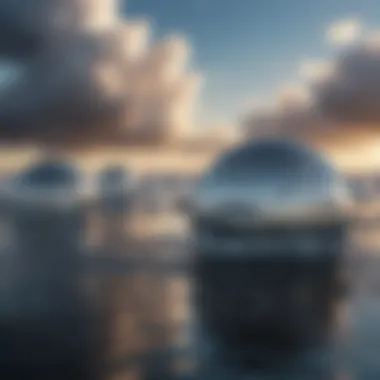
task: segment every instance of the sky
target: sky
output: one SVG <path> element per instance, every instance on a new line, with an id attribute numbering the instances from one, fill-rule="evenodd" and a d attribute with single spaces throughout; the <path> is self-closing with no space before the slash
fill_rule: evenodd
<path id="1" fill-rule="evenodd" d="M 130 17 L 147 17 L 153 24 L 154 31 L 157 36 L 174 33 L 185 35 L 191 41 L 194 51 L 193 65 L 206 77 L 198 110 L 197 125 L 237 124 L 248 107 L 273 103 L 279 88 L 284 85 L 300 81 L 300 66 L 310 60 L 332 58 L 341 44 L 346 40 L 354 37 L 359 32 L 358 25 L 365 25 L 366 30 L 374 30 L 380 27 L 380 3 L 375 0 L 212 0 L 127 0 L 123 5 L 123 11 Z"/>

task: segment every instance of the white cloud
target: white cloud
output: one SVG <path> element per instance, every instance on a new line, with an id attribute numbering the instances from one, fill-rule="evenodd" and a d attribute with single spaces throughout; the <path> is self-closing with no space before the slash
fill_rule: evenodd
<path id="1" fill-rule="evenodd" d="M 25 72 L 13 64 L 0 65 L 0 130 L 12 137 L 16 128 L 21 139 L 26 133 L 50 131 L 52 125 L 66 134 L 74 134 L 94 128 L 116 129 L 125 132 L 125 137 L 142 138 L 153 141 L 185 137 L 193 126 L 198 95 L 202 82 L 202 76 L 193 71 L 191 63 L 192 46 L 186 37 L 170 34 L 161 41 L 152 38 L 153 31 L 148 20 L 133 20 L 117 12 L 119 0 L 51 0 L 52 6 L 43 7 L 38 0 L 30 0 L 34 7 L 35 20 L 53 20 L 57 17 L 63 15 L 60 26 L 41 26 L 42 34 L 38 25 L 28 21 L 25 31 L 34 36 L 40 36 L 38 48 L 31 43 L 41 54 L 27 55 Z M 10 10 L 15 12 L 15 22 L 23 24 L 29 9 L 25 10 L 21 1 Z M 0 52 L 21 63 L 17 55 L 1 51 L 4 47 L 0 45 Z M 19 49 L 19 43 L 15 42 L 15 50 Z"/>
<path id="2" fill-rule="evenodd" d="M 301 79 L 309 82 L 313 82 L 322 80 L 332 75 L 334 67 L 331 62 L 324 61 L 318 60 L 320 61 L 314 60 L 308 60 L 301 62 L 298 72 Z"/>
<path id="3" fill-rule="evenodd" d="M 340 20 L 332 24 L 328 29 L 326 33 L 326 37 L 328 42 L 335 45 L 346 45 L 357 40 L 361 36 L 362 32 L 362 27 L 359 21 L 355 19 L 347 19 L 345 20 Z"/>
<path id="4" fill-rule="evenodd" d="M 278 106 L 282 109 L 291 109 L 300 105 L 305 105 L 310 104 L 312 100 L 312 96 L 310 90 L 302 84 L 285 84 L 278 90 L 277 97 L 277 102 Z"/>
<path id="5" fill-rule="evenodd" d="M 143 20 L 125 20 L 120 26 L 120 33 L 123 35 L 122 40 L 122 49 L 124 57 L 126 61 L 130 60 L 131 62 L 135 62 L 143 57 L 146 53 L 150 47 L 151 28 L 148 22 Z"/>

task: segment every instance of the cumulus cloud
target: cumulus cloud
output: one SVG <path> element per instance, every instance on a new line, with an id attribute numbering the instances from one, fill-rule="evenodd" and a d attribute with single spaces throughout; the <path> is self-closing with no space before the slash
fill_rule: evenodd
<path id="1" fill-rule="evenodd" d="M 339 56 L 334 63 L 335 67 L 334 73 L 320 81 L 314 84 L 313 88 L 316 98 L 317 105 L 321 112 L 336 120 L 345 122 L 376 123 L 380 122 L 380 40 L 371 37 L 362 41 L 361 43 L 351 47 Z"/>
<path id="2" fill-rule="evenodd" d="M 242 126 L 244 135 L 251 137 L 284 136 L 290 136 L 296 138 L 302 135 L 319 130 L 325 126 L 324 120 L 322 116 L 314 106 L 313 98 L 309 91 L 302 86 L 286 85 L 279 90 L 276 103 L 272 109 L 258 110 L 248 115 L 245 119 Z"/>
<path id="3" fill-rule="evenodd" d="M 310 83 L 311 82 L 320 81 L 327 77 L 331 75 L 334 69 L 334 64 L 331 62 L 320 60 L 307 60 L 300 63 L 299 70 L 298 70 L 300 78 L 305 81 Z"/>
<path id="4" fill-rule="evenodd" d="M 82 36 L 72 36 L 58 45 L 53 45 L 37 56 L 27 65 L 18 81 L 5 87 L 0 95 L 0 131 L 7 137 L 22 137 L 25 133 L 50 135 L 55 134 L 80 134 L 88 129 L 92 129 L 115 123 L 120 112 L 125 105 L 123 94 L 124 89 L 122 85 L 123 75 L 121 68 L 117 63 L 114 52 L 108 50 L 107 37 L 103 40 L 97 37 L 80 35 Z"/>
<path id="5" fill-rule="evenodd" d="M 277 104 L 280 110 L 286 112 L 295 108 L 301 108 L 299 107 L 305 108 L 310 106 L 312 102 L 312 94 L 306 86 L 298 84 L 285 84 L 277 91 Z"/>
<path id="6" fill-rule="evenodd" d="M 2 68 L 3 74 L 0 78 L 0 137 L 7 138 L 27 139 L 45 136 L 49 138 L 77 137 L 81 135 L 94 138 L 98 134 L 103 136 L 116 130 L 125 134 L 145 128 L 144 135 L 157 134 L 155 130 L 170 129 L 168 115 L 175 114 L 175 108 L 181 108 L 182 114 L 191 117 L 185 110 L 192 108 L 197 92 L 195 88 L 190 92 L 187 78 L 192 75 L 188 64 L 191 49 L 186 39 L 172 36 L 157 44 L 152 44 L 149 24 L 142 20 L 130 20 L 119 17 L 117 0 L 31 0 L 26 3 L 22 0 L 5 0 L 0 3 L 0 60 L 8 64 Z M 183 100 L 176 103 L 170 100 L 174 93 Z M 181 92 L 181 85 L 188 89 Z"/>
<path id="7" fill-rule="evenodd" d="M 137 62 L 142 60 L 144 56 L 147 52 L 150 46 L 151 40 L 151 31 L 150 26 L 148 22 L 144 20 L 128 20 L 128 22 L 121 23 L 119 27 L 119 32 L 121 36 L 122 44 L 122 53 L 126 61 L 132 63 Z"/>
<path id="8" fill-rule="evenodd" d="M 128 126 L 141 138 L 151 140 L 169 140 L 187 138 L 191 133 L 194 121 L 195 102 L 197 98 L 203 82 L 203 77 L 198 73 L 193 72 L 187 67 L 191 51 L 186 39 L 176 36 L 171 36 L 150 49 L 144 60 L 139 62 L 135 75 L 133 88 L 129 98 L 132 103 L 132 119 Z"/>
<path id="9" fill-rule="evenodd" d="M 108 28 L 114 24 L 117 18 L 118 0 L 31 0 L 27 1 L 21 0 L 2 0 L 0 4 L 0 57 L 13 57 L 17 58 L 22 57 L 27 58 L 41 51 L 49 41 L 61 36 L 68 31 L 77 30 L 99 30 Z"/>
<path id="10" fill-rule="evenodd" d="M 346 45 L 355 41 L 361 36 L 362 31 L 362 27 L 359 21 L 355 19 L 347 19 L 345 20 L 340 20 L 335 22 L 327 29 L 326 34 L 326 38 L 328 42 L 334 45 Z"/>
<path id="11" fill-rule="evenodd" d="M 310 60 L 301 62 L 298 73 L 301 80 L 306 88 L 283 87 L 279 92 L 275 105 L 271 110 L 262 112 L 255 110 L 249 113 L 243 126 L 247 135 L 258 136 L 273 134 L 283 134 L 289 136 L 296 136 L 306 130 L 306 134 L 315 131 L 329 131 L 349 127 L 351 131 L 366 128 L 370 128 L 380 123 L 380 33 L 375 32 L 359 37 L 357 23 L 351 20 L 336 24 L 330 31 L 335 35 L 336 41 L 352 41 L 354 36 L 358 40 L 353 44 L 345 45 L 330 62 L 326 61 Z"/>

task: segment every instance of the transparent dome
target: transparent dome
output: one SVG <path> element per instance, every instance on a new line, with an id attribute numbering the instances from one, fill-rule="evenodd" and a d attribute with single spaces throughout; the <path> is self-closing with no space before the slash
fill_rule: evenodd
<path id="1" fill-rule="evenodd" d="M 85 182 L 81 172 L 76 167 L 69 162 L 62 160 L 51 160 L 47 159 L 34 163 L 22 170 L 12 177 L 8 178 L 2 185 L 1 190 L 1 194 L 3 202 L 8 200 L 14 205 L 25 205 L 42 208 L 57 207 L 64 207 L 76 204 L 87 196 L 87 189 L 85 189 Z"/>
<path id="2" fill-rule="evenodd" d="M 261 223 L 304 223 L 329 220 L 345 216 L 347 205 L 351 202 L 345 182 L 338 172 L 321 156 L 307 147 L 285 140 L 264 140 L 257 142 L 251 142 L 228 153 L 221 158 L 201 180 L 196 190 L 193 202 L 194 211 L 199 215 L 221 218 L 231 223 L 241 223 L 245 225 Z"/>
<path id="3" fill-rule="evenodd" d="M 80 181 L 80 175 L 74 166 L 67 162 L 61 161 L 42 161 L 44 162 L 39 162 L 30 166 L 20 173 L 16 178 L 16 185 L 28 186 L 36 188 L 76 187 Z"/>

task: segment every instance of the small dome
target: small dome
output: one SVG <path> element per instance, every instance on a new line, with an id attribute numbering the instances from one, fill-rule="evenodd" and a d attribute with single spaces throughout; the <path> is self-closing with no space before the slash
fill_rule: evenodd
<path id="1" fill-rule="evenodd" d="M 17 185 L 28 186 L 36 188 L 42 188 L 75 187 L 79 185 L 80 179 L 80 175 L 74 165 L 64 161 L 42 161 L 28 167 L 17 176 L 15 181 Z"/>
<path id="2" fill-rule="evenodd" d="M 57 160 L 44 160 L 32 164 L 9 179 L 2 184 L 1 193 L 3 202 L 9 200 L 14 205 L 43 208 L 44 209 L 54 207 L 65 208 L 70 205 L 78 204 L 85 196 L 85 192 L 84 183 L 81 172 L 73 165 L 69 162 Z"/>

